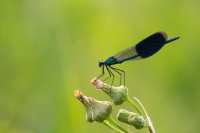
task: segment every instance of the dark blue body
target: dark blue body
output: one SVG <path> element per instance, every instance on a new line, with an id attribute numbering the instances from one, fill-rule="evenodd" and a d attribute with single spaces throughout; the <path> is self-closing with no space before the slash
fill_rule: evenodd
<path id="1" fill-rule="evenodd" d="M 109 66 L 120 63 L 121 62 L 118 62 L 114 57 L 110 57 L 104 61 L 104 64 Z"/>

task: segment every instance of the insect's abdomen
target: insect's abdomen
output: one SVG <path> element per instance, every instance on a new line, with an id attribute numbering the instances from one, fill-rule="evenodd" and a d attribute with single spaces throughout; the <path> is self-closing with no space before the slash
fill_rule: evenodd
<path id="1" fill-rule="evenodd" d="M 146 38 L 140 42 L 135 46 L 137 52 L 140 57 L 145 58 L 151 56 L 157 52 L 163 47 L 166 42 L 166 38 L 167 38 L 166 34 L 162 32 L 157 32 L 159 33 L 156 33 Z"/>

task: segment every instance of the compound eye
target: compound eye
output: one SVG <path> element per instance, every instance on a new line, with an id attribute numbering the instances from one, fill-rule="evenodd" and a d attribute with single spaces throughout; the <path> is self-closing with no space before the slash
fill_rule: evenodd
<path id="1" fill-rule="evenodd" d="M 99 67 L 103 66 L 103 62 L 99 62 Z"/>

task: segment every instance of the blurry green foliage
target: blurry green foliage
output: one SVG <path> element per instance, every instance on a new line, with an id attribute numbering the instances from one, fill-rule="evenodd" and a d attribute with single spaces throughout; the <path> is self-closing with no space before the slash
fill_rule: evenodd
<path id="1" fill-rule="evenodd" d="M 200 129 L 199 125 L 200 113 L 200 104 L 199 100 L 200 94 L 199 84 L 200 52 L 200 33 L 199 0 L 142 0 L 38 0 L 2 0 L 0 6 L 0 112 L 0 133 L 88 133 L 92 131 L 96 133 L 107 132 L 111 131 L 100 124 L 90 124 L 85 121 L 84 111 L 80 104 L 73 98 L 73 90 L 79 88 L 88 94 L 103 100 L 107 98 L 102 94 L 95 91 L 88 81 L 95 75 L 100 73 L 97 62 L 137 42 L 146 36 L 154 32 L 162 30 L 167 32 L 170 35 L 180 35 L 181 39 L 166 47 L 153 57 L 142 61 L 128 62 L 120 66 L 127 71 L 127 85 L 130 89 L 130 93 L 140 98 L 145 104 L 153 119 L 157 132 L 166 133 L 173 132 L 190 133 L 198 133 Z"/>

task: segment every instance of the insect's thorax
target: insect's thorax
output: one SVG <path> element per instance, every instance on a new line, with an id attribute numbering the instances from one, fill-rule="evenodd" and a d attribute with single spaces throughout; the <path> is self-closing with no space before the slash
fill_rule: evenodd
<path id="1" fill-rule="evenodd" d="M 114 58 L 114 57 L 110 57 L 104 61 L 104 64 L 109 66 L 112 65 L 120 63 Z"/>

